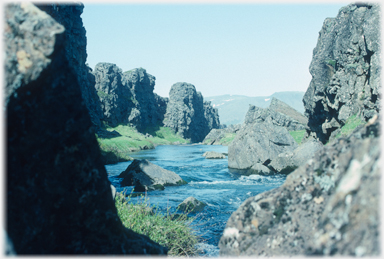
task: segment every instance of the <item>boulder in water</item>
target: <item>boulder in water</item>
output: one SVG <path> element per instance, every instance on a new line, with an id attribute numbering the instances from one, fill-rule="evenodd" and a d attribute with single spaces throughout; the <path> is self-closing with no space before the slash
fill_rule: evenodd
<path id="1" fill-rule="evenodd" d="M 164 190 L 164 186 L 176 186 L 180 185 L 187 184 L 180 176 L 173 172 L 165 169 L 146 160 L 139 160 L 135 159 L 127 168 L 127 169 L 118 176 L 118 178 L 123 178 L 120 186 L 135 186 L 135 191 L 143 192 L 144 191 L 160 190 Z"/>
<path id="2" fill-rule="evenodd" d="M 222 153 L 221 153 L 213 151 L 208 151 L 203 154 L 203 156 L 207 159 L 224 159 L 227 157 Z"/>
<path id="3" fill-rule="evenodd" d="M 198 200 L 195 198 L 191 196 L 186 199 L 181 203 L 178 205 L 177 209 L 182 211 L 190 213 L 201 212 L 207 204 Z"/>

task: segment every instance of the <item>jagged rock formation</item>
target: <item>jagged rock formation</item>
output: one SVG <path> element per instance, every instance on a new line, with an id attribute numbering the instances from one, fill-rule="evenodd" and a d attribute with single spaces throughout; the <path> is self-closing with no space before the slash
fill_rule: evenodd
<path id="1" fill-rule="evenodd" d="M 211 107 L 209 102 L 204 102 L 201 93 L 196 91 L 195 86 L 187 83 L 180 82 L 172 85 L 169 95 L 170 96 L 166 111 L 164 118 L 164 126 L 169 127 L 175 132 L 179 134 L 185 139 L 189 139 L 193 142 L 198 142 L 202 141 L 212 128 L 219 128 L 220 123 L 217 110 Z"/>
<path id="2" fill-rule="evenodd" d="M 228 127 L 216 129 L 212 129 L 202 142 L 207 145 L 229 145 L 230 143 L 233 139 L 235 135 L 240 129 L 242 125 L 241 124 L 237 124 L 233 125 L 233 124 L 229 126 Z M 229 137 L 228 142 L 229 140 L 229 143 L 225 141 L 227 140 L 225 139 Z"/>
<path id="3" fill-rule="evenodd" d="M 365 127 L 358 129 L 348 138 L 341 138 L 317 152 L 315 156 L 288 176 L 284 184 L 280 187 L 247 199 L 230 217 L 219 243 L 221 256 L 255 256 L 259 255 L 266 256 L 331 255 L 360 256 L 379 256 L 381 251 L 379 237 L 380 221 L 379 209 L 380 189 L 380 166 L 382 162 L 380 156 L 380 123 L 376 116 Z"/>
<path id="4" fill-rule="evenodd" d="M 287 104 L 280 100 L 274 97 L 273 97 L 270 104 L 268 108 L 273 111 L 278 112 L 287 116 L 295 120 L 300 124 L 305 125 L 303 126 L 307 125 L 308 121 L 308 118 L 304 116 L 293 108 Z"/>
<path id="5" fill-rule="evenodd" d="M 381 69 L 380 58 L 381 45 L 380 40 L 380 8 L 379 4 L 351 4 L 342 8 L 336 18 L 327 18 L 319 34 L 317 45 L 313 52 L 313 57 L 310 67 L 312 78 L 310 85 L 303 98 L 305 113 L 309 120 L 308 124 L 312 135 L 324 143 L 337 134 L 337 130 L 343 125 L 350 116 L 357 114 L 367 120 L 377 113 L 380 108 L 381 83 L 380 78 Z"/>
<path id="6" fill-rule="evenodd" d="M 66 4 L 48 6 L 46 5 L 41 5 L 40 8 L 46 12 L 58 22 L 66 28 L 64 34 L 68 43 L 65 47 L 67 59 L 72 67 L 78 68 L 74 72 L 78 79 L 83 99 L 88 110 L 93 124 L 95 125 L 95 129 L 99 130 L 101 126 L 100 118 L 102 117 L 102 112 L 94 86 L 94 78 L 89 67 L 85 63 L 87 58 L 86 47 L 87 42 L 86 33 L 82 20 L 80 16 L 84 10 L 84 5 L 80 3 Z M 67 17 L 73 17 L 70 19 Z"/>
<path id="7" fill-rule="evenodd" d="M 95 88 L 99 97 L 103 113 L 102 119 L 110 126 L 115 127 L 120 124 L 127 124 L 134 125 L 140 132 L 150 127 L 162 126 L 167 102 L 167 98 L 161 97 L 154 93 L 155 77 L 147 73 L 145 69 L 141 68 L 131 70 L 124 73 L 115 64 L 107 63 L 98 63 L 93 72 L 95 79 Z"/>
<path id="8" fill-rule="evenodd" d="M 249 109 L 245 117 L 244 125 L 252 124 L 256 122 L 258 123 L 269 122 L 277 126 L 281 126 L 287 128 L 287 130 L 292 131 L 301 130 L 305 129 L 305 124 L 301 123 L 293 118 L 280 112 L 273 110 L 274 109 L 278 110 L 282 105 L 279 106 L 277 105 L 265 109 L 250 105 Z M 301 118 L 304 116 L 299 117 L 300 114 L 295 114 L 292 112 L 294 116 L 298 118 L 302 121 L 305 121 L 305 117 Z M 283 104 L 281 101 L 279 102 L 274 102 L 279 104 Z M 291 110 L 287 110 L 287 114 Z M 289 107 L 286 103 L 285 105 Z M 293 108 L 290 109 L 294 111 Z"/>
<path id="9" fill-rule="evenodd" d="M 166 249 L 153 242 L 149 238 L 125 228 L 120 221 L 115 207 L 107 174 L 103 165 L 88 110 L 83 100 L 76 65 L 68 60 L 68 45 L 72 43 L 64 34 L 64 28 L 46 13 L 29 3 L 5 5 L 5 61 L 7 142 L 6 193 L 6 229 L 16 254 L 166 254 Z M 66 10 L 67 6 L 57 5 L 48 5 L 41 8 L 55 12 Z M 68 21 L 77 22 L 80 15 L 79 11 L 69 12 L 65 11 Z"/>

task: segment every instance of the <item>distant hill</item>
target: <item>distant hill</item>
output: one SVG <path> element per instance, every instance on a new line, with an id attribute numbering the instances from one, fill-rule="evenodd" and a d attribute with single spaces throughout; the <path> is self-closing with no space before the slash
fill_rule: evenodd
<path id="1" fill-rule="evenodd" d="M 304 112 L 304 106 L 302 100 L 305 92 L 293 91 L 287 91 L 285 92 L 277 92 L 269 96 L 264 96 L 252 97 L 241 95 L 227 95 L 213 96 L 204 98 L 205 101 L 211 101 L 212 106 L 219 109 L 218 110 L 221 124 L 238 124 L 243 123 L 246 114 L 248 110 L 250 104 L 257 106 L 261 108 L 267 108 L 269 105 L 273 97 L 274 97 L 284 102 L 299 112 L 303 114 Z"/>

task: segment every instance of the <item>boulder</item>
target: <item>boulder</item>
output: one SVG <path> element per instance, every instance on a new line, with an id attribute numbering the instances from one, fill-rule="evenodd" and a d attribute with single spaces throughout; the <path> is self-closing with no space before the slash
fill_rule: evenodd
<path id="1" fill-rule="evenodd" d="M 121 182 L 121 186 L 134 186 L 134 190 L 137 192 L 140 192 L 156 190 L 164 190 L 164 186 L 176 186 L 180 185 L 187 184 L 180 176 L 173 172 L 162 168 L 159 166 L 152 163 L 147 160 L 139 160 L 135 159 L 127 168 L 127 169 L 120 174 L 117 178 L 124 178 Z"/>
<path id="2" fill-rule="evenodd" d="M 287 176 L 285 183 L 280 187 L 249 198 L 231 215 L 219 243 L 220 256 L 307 256 L 311 255 L 320 256 L 379 256 L 381 251 L 381 244 L 379 236 L 380 226 L 380 186 L 381 174 L 380 170 L 382 164 L 380 142 L 380 124 L 378 119 L 369 122 L 366 126 L 359 130 L 355 130 L 353 134 L 347 138 L 341 138 L 316 152 L 313 158 Z"/>
<path id="3" fill-rule="evenodd" d="M 8 4 L 4 6 L 5 21 L 4 40 L 5 83 L 6 141 L 6 230 L 16 254 L 29 255 L 110 254 L 166 254 L 167 250 L 149 239 L 124 227 L 118 216 L 112 196 L 109 180 L 104 166 L 101 162 L 101 157 L 88 109 L 83 99 L 76 66 L 68 60 L 68 45 L 72 43 L 64 34 L 64 28 L 45 12 L 30 3 L 25 2 L 20 4 Z M 64 10 L 69 23 L 79 21 L 83 5 L 74 5 L 72 12 L 68 11 L 69 5 L 54 4 L 42 6 L 54 12 Z"/>
<path id="4" fill-rule="evenodd" d="M 227 157 L 222 153 L 221 153 L 213 151 L 209 151 L 205 152 L 202 156 L 203 156 L 207 159 L 224 159 Z"/>
<path id="5" fill-rule="evenodd" d="M 229 137 L 233 138 L 240 129 L 241 128 L 241 124 L 236 124 L 238 125 L 230 125 L 229 127 L 225 127 L 218 129 L 212 129 L 202 142 L 203 144 L 210 145 L 228 145 L 231 143 L 231 139 L 229 142 L 224 141 L 224 139 Z"/>
<path id="6" fill-rule="evenodd" d="M 245 125 L 237 134 L 235 138 L 228 148 L 228 167 L 236 169 L 249 169 L 256 164 L 261 164 L 265 166 L 268 166 L 272 159 L 276 158 L 280 154 L 286 152 L 291 152 L 298 146 L 285 127 L 275 125 L 270 122 L 264 122 L 260 123 L 256 123 Z"/>
<path id="7" fill-rule="evenodd" d="M 189 197 L 186 199 L 181 203 L 177 206 L 177 209 L 188 213 L 194 213 L 203 211 L 205 206 L 207 206 L 207 204 L 196 199 L 197 198 L 191 197 Z"/>
<path id="8" fill-rule="evenodd" d="M 380 108 L 381 79 L 380 81 L 381 67 L 380 12 L 380 5 L 372 3 L 356 3 L 341 8 L 336 18 L 327 18 L 324 23 L 319 33 L 317 44 L 313 52 L 313 57 L 309 68 L 312 78 L 309 86 L 303 98 L 305 109 L 305 114 L 308 118 L 308 125 L 312 135 L 324 143 L 328 141 L 332 133 L 343 126 L 348 118 L 356 114 L 366 121 L 379 112 Z"/>
<path id="9" fill-rule="evenodd" d="M 214 128 L 219 128 L 220 123 L 217 110 L 210 105 L 210 102 L 204 102 L 202 94 L 200 92 L 196 92 L 195 86 L 188 83 L 180 82 L 172 85 L 169 95 L 169 100 L 164 118 L 164 126 L 171 128 L 174 132 L 179 134 L 184 138 L 189 140 L 194 143 L 201 142 L 210 131 Z"/>
<path id="10" fill-rule="evenodd" d="M 306 162 L 319 150 L 323 148 L 323 144 L 319 141 L 312 138 L 299 146 L 292 152 L 287 152 L 280 154 L 276 158 L 272 160 L 268 167 L 277 172 L 285 174 L 288 174 L 295 170 L 298 167 L 302 165 Z"/>
<path id="11" fill-rule="evenodd" d="M 274 97 L 273 96 L 270 104 L 268 108 L 273 111 L 278 112 L 287 116 L 295 120 L 299 123 L 305 126 L 306 126 L 308 122 L 308 118 L 287 104 L 280 100 Z"/>
<path id="12" fill-rule="evenodd" d="M 274 173 L 275 172 L 271 170 L 266 166 L 260 163 L 256 163 L 248 170 L 248 174 L 256 174 L 265 175 L 269 175 Z"/>

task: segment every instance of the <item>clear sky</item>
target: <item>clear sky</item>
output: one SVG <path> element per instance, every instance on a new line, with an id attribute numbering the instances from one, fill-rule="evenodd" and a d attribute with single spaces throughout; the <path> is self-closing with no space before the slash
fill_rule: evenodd
<path id="1" fill-rule="evenodd" d="M 87 62 L 92 69 L 100 62 L 114 63 L 124 71 L 140 67 L 145 68 L 148 73 L 156 77 L 155 92 L 161 96 L 168 96 L 171 86 L 177 82 L 187 82 L 193 84 L 204 97 L 227 94 L 254 96 L 267 96 L 280 91 L 306 91 L 311 79 L 309 67 L 320 29 L 326 17 L 336 17 L 340 8 L 348 4 L 344 2 L 321 4 L 276 3 L 272 4 L 249 3 L 245 4 L 172 4 L 90 3 L 86 2 L 82 17 L 87 33 Z"/>

